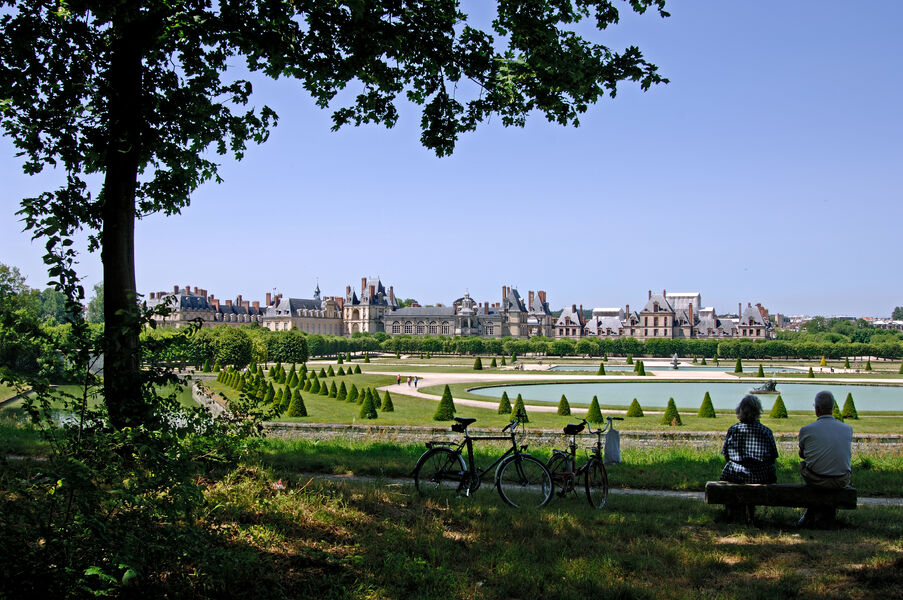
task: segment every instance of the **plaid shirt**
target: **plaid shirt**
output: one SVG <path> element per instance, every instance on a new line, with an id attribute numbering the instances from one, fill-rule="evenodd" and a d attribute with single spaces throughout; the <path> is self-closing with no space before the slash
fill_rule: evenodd
<path id="1" fill-rule="evenodd" d="M 721 480 L 738 483 L 772 483 L 776 481 L 775 461 L 778 455 L 774 438 L 771 430 L 758 422 L 752 423 L 745 423 L 739 422 L 728 429 L 722 452 L 727 462 L 721 474 Z"/>

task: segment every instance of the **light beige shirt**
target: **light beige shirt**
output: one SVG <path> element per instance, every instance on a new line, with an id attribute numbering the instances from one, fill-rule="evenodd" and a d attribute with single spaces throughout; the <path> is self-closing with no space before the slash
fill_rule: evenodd
<path id="1" fill-rule="evenodd" d="M 836 477 L 851 473 L 851 449 L 853 430 L 851 426 L 835 419 L 832 415 L 822 415 L 814 422 L 801 428 L 799 435 L 799 445 L 804 459 L 809 469 L 817 474 L 830 477 Z"/>

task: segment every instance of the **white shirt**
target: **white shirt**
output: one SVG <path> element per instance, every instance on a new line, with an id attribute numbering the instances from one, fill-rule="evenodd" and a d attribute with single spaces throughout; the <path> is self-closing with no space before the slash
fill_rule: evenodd
<path id="1" fill-rule="evenodd" d="M 853 430 L 851 426 L 835 419 L 832 415 L 820 415 L 816 421 L 801 428 L 799 435 L 799 445 L 804 459 L 809 469 L 817 474 L 830 477 L 836 477 L 851 473 L 851 449 Z"/>

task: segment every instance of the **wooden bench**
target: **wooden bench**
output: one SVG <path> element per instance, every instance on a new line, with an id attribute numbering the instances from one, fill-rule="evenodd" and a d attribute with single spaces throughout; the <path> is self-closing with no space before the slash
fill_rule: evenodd
<path id="1" fill-rule="evenodd" d="M 710 481 L 706 483 L 705 496 L 706 504 L 740 505 L 745 507 L 754 506 L 778 506 L 823 509 L 855 509 L 857 505 L 857 490 L 849 486 L 841 489 L 826 489 L 800 484 L 778 483 L 774 484 L 740 484 L 721 481 Z"/>

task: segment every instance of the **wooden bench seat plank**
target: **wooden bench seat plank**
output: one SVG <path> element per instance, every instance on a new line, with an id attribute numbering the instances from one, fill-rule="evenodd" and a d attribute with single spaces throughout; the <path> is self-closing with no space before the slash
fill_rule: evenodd
<path id="1" fill-rule="evenodd" d="M 711 481 L 706 483 L 705 494 L 707 504 L 737 504 L 746 505 L 852 509 L 856 509 L 857 495 L 856 488 L 848 487 L 840 489 L 826 489 L 800 484 L 779 483 L 775 484 L 739 484 L 720 481 Z"/>

